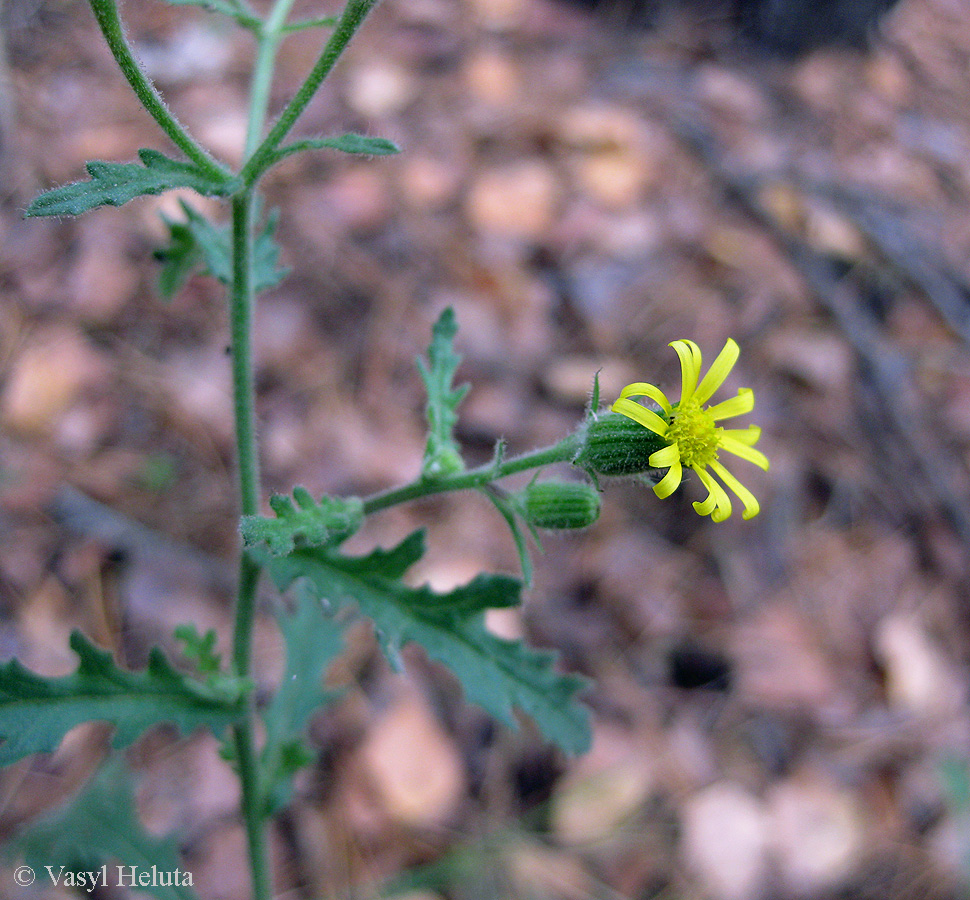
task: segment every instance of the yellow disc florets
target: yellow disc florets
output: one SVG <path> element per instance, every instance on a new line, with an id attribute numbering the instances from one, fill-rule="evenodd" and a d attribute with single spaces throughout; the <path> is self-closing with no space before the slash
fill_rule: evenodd
<path id="1" fill-rule="evenodd" d="M 670 444 L 676 443 L 680 450 L 680 459 L 683 466 L 706 466 L 718 458 L 717 448 L 723 429 L 717 426 L 711 414 L 704 410 L 696 400 L 692 398 L 685 403 L 683 402 L 673 409 L 670 425 L 665 436 Z"/>

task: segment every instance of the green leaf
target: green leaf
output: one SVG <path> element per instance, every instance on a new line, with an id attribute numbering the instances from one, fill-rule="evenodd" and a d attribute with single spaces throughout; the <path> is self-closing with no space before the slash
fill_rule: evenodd
<path id="1" fill-rule="evenodd" d="M 394 665 L 405 642 L 421 643 L 429 656 L 446 665 L 457 676 L 469 698 L 506 724 L 515 725 L 512 709 L 516 706 L 533 718 L 544 734 L 568 751 L 578 753 L 588 749 L 591 737 L 587 711 L 575 701 L 575 694 L 586 685 L 584 678 L 556 673 L 553 653 L 533 651 L 520 643 L 499 638 L 486 630 L 483 610 L 517 605 L 522 584 L 508 576 L 481 574 L 467 584 L 441 595 L 426 585 L 415 589 L 398 580 L 405 563 L 415 562 L 424 544 L 418 532 L 390 551 L 378 551 L 361 558 L 347 558 L 332 546 L 295 551 L 286 557 L 267 560 L 267 569 L 281 590 L 300 578 L 307 578 L 320 599 L 336 607 L 351 601 L 374 622 L 384 653 Z"/>
<path id="2" fill-rule="evenodd" d="M 163 263 L 159 279 L 159 291 L 164 299 L 173 297 L 195 271 L 202 271 L 229 287 L 232 277 L 231 240 L 230 227 L 215 225 L 185 202 L 179 201 L 186 218 L 182 223 L 161 216 L 170 233 L 170 245 L 155 251 L 155 257 Z M 273 235 L 278 219 L 278 210 L 273 210 L 254 238 L 253 257 L 254 290 L 258 293 L 273 287 L 287 274 L 288 269 L 278 266 L 279 247 Z"/>
<path id="3" fill-rule="evenodd" d="M 228 196 L 241 186 L 237 178 L 216 178 L 202 171 L 195 164 L 173 160 L 154 149 L 140 149 L 138 154 L 142 164 L 92 161 L 85 165 L 91 180 L 64 185 L 41 194 L 28 206 L 25 216 L 76 216 L 102 205 L 120 206 L 139 196 L 159 194 L 175 188 L 190 188 L 205 196 Z"/>
<path id="4" fill-rule="evenodd" d="M 0 765 L 9 764 L 29 754 L 55 750 L 65 734 L 76 725 L 89 720 L 105 720 L 116 726 L 112 746 L 119 748 L 130 745 L 144 730 L 167 721 L 186 733 L 204 725 L 216 734 L 245 715 L 245 684 L 235 678 L 218 689 L 198 682 L 176 671 L 157 647 L 151 651 L 148 668 L 137 673 L 118 669 L 111 654 L 95 646 L 77 630 L 70 637 L 70 648 L 79 656 L 79 666 L 74 674 L 57 678 L 44 678 L 30 671 L 14 660 L 0 668 Z"/>
<path id="5" fill-rule="evenodd" d="M 322 149 L 331 149 L 350 154 L 374 156 L 385 156 L 399 153 L 400 149 L 395 143 L 387 139 L 351 133 L 346 133 L 338 137 L 306 139 L 286 145 L 275 152 L 272 157 L 274 163 L 288 156 L 301 152 Z"/>
<path id="6" fill-rule="evenodd" d="M 358 530 L 363 520 L 363 503 L 358 497 L 334 498 L 325 496 L 316 502 L 305 488 L 296 487 L 293 492 L 296 505 L 286 495 L 275 495 L 269 500 L 276 517 L 246 516 L 241 518 L 240 528 L 244 543 L 251 548 L 264 542 L 273 556 L 283 556 L 299 547 L 309 547 L 342 541 Z"/>
<path id="7" fill-rule="evenodd" d="M 457 420 L 457 408 L 467 393 L 469 385 L 453 386 L 453 379 L 461 358 L 453 349 L 453 341 L 458 329 L 453 309 L 448 307 L 443 310 L 433 328 L 427 363 L 419 358 L 416 362 L 427 392 L 426 414 L 429 430 L 422 468 L 423 474 L 428 478 L 455 473 L 465 469 L 459 447 L 452 436 Z"/>
<path id="8" fill-rule="evenodd" d="M 213 674 L 219 672 L 221 667 L 221 655 L 215 652 L 217 637 L 215 629 L 210 629 L 203 635 L 199 634 L 197 627 L 193 622 L 176 626 L 173 632 L 174 638 L 182 643 L 184 655 L 195 663 L 199 672 L 203 674 Z"/>
<path id="9" fill-rule="evenodd" d="M 39 879 L 56 878 L 63 884 L 64 875 L 69 872 L 91 873 L 111 861 L 107 871 L 109 885 L 117 885 L 119 881 L 117 865 L 124 865 L 126 878 L 132 866 L 150 875 L 153 864 L 160 872 L 177 873 L 171 886 L 151 885 L 137 889 L 162 900 L 195 900 L 197 895 L 190 885 L 193 879 L 180 859 L 178 845 L 172 836 L 161 838 L 148 834 L 137 817 L 132 776 L 120 757 L 112 756 L 68 805 L 31 824 L 12 839 L 4 849 L 6 858 L 20 858 L 33 868 Z M 90 894 L 90 879 L 85 890 Z"/>
<path id="10" fill-rule="evenodd" d="M 327 615 L 320 600 L 306 589 L 296 592 L 296 609 L 291 613 L 281 607 L 277 614 L 277 620 L 285 642 L 287 665 L 279 688 L 263 714 L 266 736 L 262 759 L 262 768 L 269 814 L 276 812 L 288 802 L 290 778 L 298 769 L 312 761 L 315 756 L 303 747 L 302 738 L 308 720 L 315 710 L 335 699 L 337 692 L 322 690 L 321 681 L 326 669 L 343 649 L 343 627 L 332 617 Z"/>
<path id="11" fill-rule="evenodd" d="M 215 651 L 217 635 L 214 629 L 209 629 L 205 634 L 200 635 L 194 623 L 180 624 L 174 629 L 173 637 L 183 644 L 183 654 L 195 664 L 197 672 L 204 677 L 203 681 L 207 688 L 218 694 L 223 694 L 237 690 L 238 680 L 237 676 L 223 670 L 221 654 Z"/>
<path id="12" fill-rule="evenodd" d="M 202 257 L 196 239 L 187 223 L 173 221 L 162 215 L 163 221 L 169 231 L 169 243 L 167 247 L 157 249 L 154 253 L 155 258 L 162 263 L 158 281 L 158 292 L 163 299 L 170 300 L 175 296 L 195 270 L 202 266 Z"/>

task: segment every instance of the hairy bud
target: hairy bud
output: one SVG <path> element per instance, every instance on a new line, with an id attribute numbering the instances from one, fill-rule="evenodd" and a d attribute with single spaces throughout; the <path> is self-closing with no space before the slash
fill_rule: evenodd
<path id="1" fill-rule="evenodd" d="M 598 519 L 600 508 L 600 494 L 594 487 L 586 483 L 553 481 L 531 483 L 519 495 L 524 518 L 532 527 L 550 530 L 578 529 L 590 526 Z"/>
<path id="2" fill-rule="evenodd" d="M 650 456 L 667 445 L 663 438 L 626 416 L 611 411 L 591 419 L 588 425 L 582 448 L 574 461 L 579 466 L 594 474 L 609 476 L 629 476 L 647 472 L 655 468 L 649 464 Z"/>

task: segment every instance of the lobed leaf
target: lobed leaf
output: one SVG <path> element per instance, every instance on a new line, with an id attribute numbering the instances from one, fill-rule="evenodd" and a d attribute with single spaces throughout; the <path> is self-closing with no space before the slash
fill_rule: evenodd
<path id="1" fill-rule="evenodd" d="M 449 667 L 460 681 L 468 698 L 502 721 L 514 726 L 513 707 L 517 707 L 533 718 L 544 734 L 568 751 L 578 753 L 588 749 L 591 737 L 587 711 L 574 698 L 586 683 L 582 677 L 557 673 L 553 653 L 533 651 L 519 642 L 505 640 L 490 633 L 483 622 L 485 609 L 517 605 L 522 584 L 509 576 L 481 574 L 467 584 L 441 594 L 426 586 L 414 588 L 399 581 L 404 561 L 415 562 L 424 543 L 417 532 L 389 551 L 381 550 L 360 558 L 347 558 L 332 546 L 295 551 L 287 556 L 268 560 L 267 568 L 280 590 L 305 577 L 319 598 L 334 606 L 352 602 L 373 621 L 385 654 L 394 665 L 403 644 L 417 641 L 430 656 Z"/>
<path id="2" fill-rule="evenodd" d="M 322 690 L 321 681 L 326 669 L 343 649 L 343 630 L 341 624 L 326 614 L 320 600 L 308 590 L 297 591 L 295 610 L 291 614 L 281 607 L 277 614 L 277 620 L 286 646 L 286 668 L 279 688 L 270 703 L 263 712 L 266 735 L 261 761 L 269 813 L 278 811 L 288 800 L 290 778 L 298 768 L 312 761 L 313 757 L 303 749 L 302 738 L 309 718 L 315 710 L 335 699 L 338 693 Z"/>
<path id="3" fill-rule="evenodd" d="M 181 200 L 180 204 L 186 217 L 181 223 L 162 216 L 171 236 L 169 246 L 156 250 L 155 257 L 163 264 L 159 279 L 159 292 L 165 300 L 173 297 L 195 271 L 202 271 L 229 287 L 232 279 L 231 236 L 229 226 L 218 226 L 199 213 L 190 205 Z M 278 266 L 279 246 L 273 237 L 278 218 L 278 211 L 272 210 L 263 227 L 254 235 L 253 256 L 253 280 L 255 293 L 273 288 L 287 273 L 288 269 Z"/>
<path id="4" fill-rule="evenodd" d="M 457 423 L 457 408 L 468 392 L 469 385 L 453 386 L 453 379 L 461 358 L 454 350 L 453 343 L 458 327 L 453 309 L 448 307 L 443 310 L 433 328 L 427 363 L 419 358 L 417 365 L 427 393 L 426 414 L 429 430 L 422 468 L 423 474 L 428 478 L 462 471 L 464 465 L 459 448 L 452 434 Z"/>
<path id="5" fill-rule="evenodd" d="M 102 205 L 120 206 L 139 196 L 159 194 L 175 188 L 190 188 L 205 196 L 228 196 L 241 186 L 237 178 L 216 178 L 202 171 L 193 163 L 176 161 L 155 150 L 142 149 L 137 152 L 142 164 L 92 161 L 85 166 L 91 180 L 67 184 L 48 191 L 35 198 L 26 210 L 25 216 L 76 216 Z"/>
<path id="6" fill-rule="evenodd" d="M 340 542 L 358 530 L 363 520 L 363 502 L 357 497 L 343 498 L 324 497 L 316 502 L 305 488 L 296 487 L 293 492 L 296 505 L 286 495 L 275 495 L 269 500 L 276 517 L 242 516 L 240 527 L 244 542 L 249 548 L 264 543 L 273 556 L 284 556 L 299 547 L 309 547 Z"/>
<path id="7" fill-rule="evenodd" d="M 187 871 L 180 859 L 178 845 L 172 836 L 155 837 L 144 829 L 137 815 L 132 775 L 120 757 L 112 756 L 69 804 L 30 825 L 11 840 L 4 849 L 4 855 L 10 858 L 21 858 L 39 874 L 46 874 L 46 867 L 54 863 L 53 875 L 63 876 L 59 870 L 93 872 L 109 860 L 126 867 L 135 866 L 138 871 L 150 871 L 153 865 L 163 872 Z M 185 877 L 173 879 L 173 885 L 149 884 L 137 889 L 162 900 L 196 900 L 197 895 L 193 889 L 178 882 L 185 881 Z M 109 868 L 109 884 L 115 872 Z"/>
<path id="8" fill-rule="evenodd" d="M 142 732 L 162 722 L 172 723 L 184 734 L 204 725 L 216 734 L 245 715 L 245 685 L 238 680 L 224 682 L 220 688 L 200 683 L 177 671 L 157 647 L 151 651 L 147 669 L 136 673 L 117 668 L 111 654 L 93 645 L 77 630 L 71 634 L 70 647 L 80 657 L 77 672 L 58 678 L 43 678 L 13 660 L 0 668 L 0 765 L 8 764 L 32 753 L 54 751 L 66 733 L 80 723 L 93 720 L 110 721 L 115 727 L 113 746 L 119 749 L 132 743 Z"/>

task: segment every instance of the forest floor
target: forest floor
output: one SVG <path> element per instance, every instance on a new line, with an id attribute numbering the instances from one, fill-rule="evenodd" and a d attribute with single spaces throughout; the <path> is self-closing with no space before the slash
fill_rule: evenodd
<path id="1" fill-rule="evenodd" d="M 546 538 L 523 609 L 495 618 L 494 628 L 561 651 L 564 667 L 590 677 L 595 746 L 581 759 L 562 758 L 528 726 L 510 733 L 464 702 L 451 679 L 417 653 L 407 653 L 407 674 L 392 675 L 366 631 L 355 632 L 329 682 L 346 696 L 313 722 L 319 756 L 273 836 L 278 898 L 366 898 L 386 879 L 410 870 L 410 898 L 939 900 L 967 897 L 970 880 L 970 160 L 970 7 L 965 0 L 903 0 L 868 53 L 823 49 L 796 61 L 766 59 L 736 43 L 724 22 L 674 14 L 647 31 L 546 0 L 385 0 L 297 127 L 302 135 L 360 131 L 397 141 L 400 156 L 366 160 L 321 154 L 288 160 L 266 183 L 290 275 L 262 300 L 257 314 L 258 398 L 266 491 L 366 494 L 413 478 L 423 451 L 421 383 L 413 364 L 443 306 L 456 308 L 467 395 L 458 434 L 471 459 L 486 461 L 500 437 L 517 453 L 560 439 L 581 420 L 596 371 L 607 399 L 630 381 L 680 383 L 671 340 L 692 337 L 710 360 L 732 336 L 743 352 L 727 388 L 754 387 L 770 472 L 734 466 L 763 505 L 758 518 L 715 524 L 690 508 L 704 493 L 695 479 L 664 502 L 636 482 L 605 483 L 602 520 L 583 534 Z M 82 1 L 11 5 L 0 250 L 0 653 L 50 675 L 73 668 L 66 636 L 77 626 L 133 667 L 187 619 L 229 634 L 235 511 L 226 310 L 218 283 L 196 277 L 168 304 L 156 294 L 162 214 L 179 214 L 171 193 L 72 220 L 23 220 L 22 211 L 39 190 L 81 177 L 86 159 L 132 160 L 138 147 L 168 148 L 119 75 Z M 175 831 L 201 897 L 243 899 L 247 891 L 242 830 L 233 815 L 236 785 L 211 738 L 157 733 L 131 750 L 144 820 L 155 832 Z M 252 42 L 211 15 L 158 1 L 122 7 L 140 57 L 182 121 L 222 158 L 239 163 Z M 480 496 L 454 496 L 375 516 L 354 546 L 388 545 L 424 522 L 431 548 L 418 576 L 444 588 L 485 569 L 516 572 L 516 551 L 503 524 Z M 0 827 L 5 835 L 76 788 L 104 752 L 103 728 L 77 728 L 57 754 L 20 763 L 0 780 Z M 319 34 L 288 39 L 273 94 L 283 103 L 315 60 Z M 258 677 L 266 687 L 279 677 L 280 641 L 268 615 L 257 630 Z"/>

